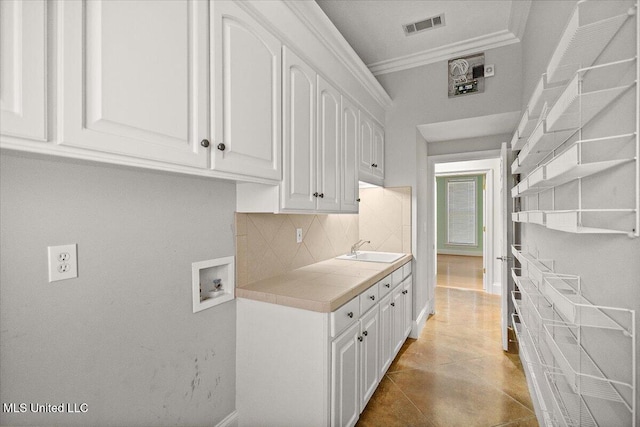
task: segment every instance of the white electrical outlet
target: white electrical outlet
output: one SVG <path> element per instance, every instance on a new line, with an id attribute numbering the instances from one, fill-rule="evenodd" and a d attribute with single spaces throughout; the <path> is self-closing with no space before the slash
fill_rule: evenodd
<path id="1" fill-rule="evenodd" d="M 48 248 L 49 283 L 50 282 L 74 278 L 77 277 L 77 244 L 68 244 L 70 245 L 50 246 Z"/>
<path id="2" fill-rule="evenodd" d="M 303 236 L 302 235 L 302 228 L 297 228 L 296 231 L 296 239 L 297 243 L 302 243 Z"/>

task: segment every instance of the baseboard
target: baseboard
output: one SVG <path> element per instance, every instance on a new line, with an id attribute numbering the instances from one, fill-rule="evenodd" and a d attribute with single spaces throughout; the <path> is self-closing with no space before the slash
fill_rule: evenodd
<path id="1" fill-rule="evenodd" d="M 480 252 L 474 251 L 456 250 L 453 250 L 443 249 L 437 251 L 438 256 L 439 255 L 449 255 L 470 256 L 475 256 L 482 257 L 484 253 Z"/>
<path id="2" fill-rule="evenodd" d="M 238 414 L 237 410 L 234 410 L 234 411 L 224 418 L 221 422 L 216 425 L 216 427 L 237 427 L 238 425 Z"/>
<path id="3" fill-rule="evenodd" d="M 409 335 L 410 338 L 416 339 L 419 337 L 420 333 L 424 327 L 429 314 L 429 301 L 423 308 L 415 321 L 412 322 L 412 326 L 411 331 Z"/>

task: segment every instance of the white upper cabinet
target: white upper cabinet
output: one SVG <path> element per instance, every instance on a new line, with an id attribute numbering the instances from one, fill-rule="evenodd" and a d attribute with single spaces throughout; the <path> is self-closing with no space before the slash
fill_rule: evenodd
<path id="1" fill-rule="evenodd" d="M 290 50 L 284 47 L 283 52 L 283 179 L 281 186 L 282 209 L 313 210 L 316 206 L 316 199 L 313 195 L 316 191 L 316 152 L 315 148 L 316 130 L 316 72 Z"/>
<path id="2" fill-rule="evenodd" d="M 358 175 L 359 167 L 359 158 L 358 153 L 360 124 L 359 126 L 359 111 L 344 95 L 342 98 L 342 154 L 341 158 L 343 163 L 342 172 L 342 178 L 341 211 L 357 213 L 359 208 L 359 179 Z"/>
<path id="3" fill-rule="evenodd" d="M 214 140 L 212 144 L 212 168 L 216 170 L 276 180 L 281 180 L 281 66 L 281 42 L 240 6 L 231 1 L 212 1 L 212 47 L 214 59 L 213 73 L 214 87 L 212 98 L 215 119 L 213 126 Z"/>
<path id="4" fill-rule="evenodd" d="M 373 135 L 373 122 L 365 113 L 361 112 L 359 113 L 360 133 L 360 153 L 361 155 L 359 164 L 360 164 L 359 170 L 366 174 L 371 174 L 374 162 Z"/>
<path id="5" fill-rule="evenodd" d="M 27 1 L 17 0 L 1 0 L 0 5 L 0 134 L 42 141 L 47 140 L 46 99 L 46 1 L 42 0 Z"/>
<path id="6" fill-rule="evenodd" d="M 357 212 L 357 174 L 352 171 L 357 170 L 357 123 L 358 111 L 350 104 L 348 111 L 351 116 L 347 124 L 352 128 L 345 131 L 343 122 L 342 95 L 338 90 L 316 73 L 316 71 L 285 46 L 283 53 L 283 178 L 280 188 L 280 208 L 284 211 L 294 211 Z M 342 139 L 345 133 L 349 139 L 346 148 Z M 346 166 L 348 171 L 348 181 L 344 181 Z"/>
<path id="7" fill-rule="evenodd" d="M 265 192 L 255 208 L 253 201 L 241 204 L 251 209 L 298 212 L 358 212 L 358 179 L 366 173 L 370 182 L 382 184 L 383 171 L 384 133 L 377 123 L 359 108 L 357 100 L 347 100 L 343 93 L 355 90 L 353 82 L 342 82 L 344 88 L 322 77 L 312 63 L 333 58 L 333 53 L 311 49 L 305 63 L 292 52 L 308 52 L 311 34 L 294 34 L 274 16 L 275 10 L 290 11 L 287 1 L 251 2 L 224 0 L 81 0 L 50 2 L 43 0 L 0 0 L 0 148 L 77 158 L 233 180 L 265 187 L 251 192 Z M 280 36 L 294 41 L 290 49 L 283 47 Z M 284 19 L 299 22 L 293 15 Z M 48 75 L 49 68 L 55 71 L 55 76 Z"/>
<path id="8" fill-rule="evenodd" d="M 318 75 L 318 122 L 317 143 L 318 163 L 317 180 L 318 194 L 318 210 L 325 210 L 340 211 L 341 175 L 341 93 Z"/>
<path id="9" fill-rule="evenodd" d="M 376 123 L 366 112 L 360 110 L 360 148 L 361 158 L 359 163 L 360 179 L 377 184 L 382 184 L 384 177 L 384 132 L 381 126 Z"/>
<path id="10" fill-rule="evenodd" d="M 374 175 L 379 178 L 384 179 L 384 131 L 381 126 L 374 122 L 373 129 L 373 164 L 374 166 L 372 171 Z"/>
<path id="11" fill-rule="evenodd" d="M 208 67 L 209 59 L 208 2 L 196 1 L 94 1 L 58 1 L 58 49 L 59 59 L 58 113 L 60 144 L 135 157 L 192 166 L 207 167 L 209 150 L 200 145 L 202 140 L 208 138 Z"/>

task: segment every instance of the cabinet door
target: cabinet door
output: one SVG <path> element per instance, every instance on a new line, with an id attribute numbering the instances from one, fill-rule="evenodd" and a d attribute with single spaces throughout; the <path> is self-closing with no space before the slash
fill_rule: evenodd
<path id="1" fill-rule="evenodd" d="M 375 176 L 382 178 L 384 178 L 384 149 L 385 145 L 384 140 L 384 132 L 382 128 L 378 125 L 374 123 L 373 128 L 373 150 L 374 154 L 373 169 L 372 171 Z"/>
<path id="2" fill-rule="evenodd" d="M 215 136 L 212 146 L 212 169 L 275 180 L 281 180 L 281 43 L 237 3 L 229 1 L 213 1 L 212 38 L 214 61 L 214 90 L 212 96 L 215 114 L 213 129 Z"/>
<path id="3" fill-rule="evenodd" d="M 342 175 L 341 204 L 340 209 L 343 212 L 352 212 L 357 213 L 359 208 L 358 204 L 359 192 L 359 158 L 358 154 L 359 140 L 359 115 L 358 110 L 344 95 L 342 98 L 342 162 L 343 160 Z"/>
<path id="4" fill-rule="evenodd" d="M 318 75 L 318 118 L 317 149 L 318 167 L 317 174 L 318 178 L 317 185 L 319 194 L 317 204 L 318 210 L 331 210 L 336 211 L 340 210 L 341 166 L 341 96 L 337 90 Z"/>
<path id="5" fill-rule="evenodd" d="M 391 307 L 393 320 L 392 321 L 393 336 L 392 341 L 393 345 L 392 358 L 393 359 L 400 349 L 404 341 L 405 320 L 404 317 L 404 301 L 403 286 L 399 285 L 392 293 Z"/>
<path id="6" fill-rule="evenodd" d="M 360 131 L 360 163 L 359 171 L 370 175 L 372 172 L 372 166 L 374 162 L 373 133 L 373 123 L 370 117 L 365 112 L 359 111 Z"/>
<path id="7" fill-rule="evenodd" d="M 394 347 L 393 338 L 393 313 L 391 303 L 392 294 L 390 294 L 381 300 L 380 305 L 380 378 L 382 378 L 389 367 L 393 359 L 393 351 Z"/>
<path id="8" fill-rule="evenodd" d="M 58 11 L 60 68 L 59 104 L 61 144 L 94 150 L 187 165 L 207 167 L 208 152 L 199 142 L 208 137 L 208 69 L 209 59 L 208 36 L 208 2 L 180 0 L 172 1 L 85 1 L 57 2 Z"/>
<path id="9" fill-rule="evenodd" d="M 281 201 L 283 209 L 315 210 L 316 204 L 316 198 L 312 195 L 316 191 L 316 165 L 317 161 L 315 148 L 316 134 L 316 72 L 299 58 L 289 49 L 283 46 L 283 176 L 281 187 Z"/>
<path id="10" fill-rule="evenodd" d="M 47 139 L 46 126 L 46 1 L 2 0 L 0 4 L 0 134 L 43 141 Z"/>
<path id="11" fill-rule="evenodd" d="M 409 335 L 412 327 L 413 303 L 412 294 L 412 276 L 410 276 L 405 279 L 403 290 L 404 296 L 404 334 L 403 338 Z"/>
<path id="12" fill-rule="evenodd" d="M 331 426 L 351 426 L 355 425 L 360 413 L 359 409 L 360 405 L 359 394 L 359 353 L 360 343 L 359 338 L 363 338 L 360 334 L 360 323 L 356 323 L 332 342 L 332 390 L 331 395 L 332 403 L 331 408 Z"/>
<path id="13" fill-rule="evenodd" d="M 379 308 L 376 306 L 360 319 L 362 341 L 360 351 L 360 412 L 362 412 L 371 397 L 375 391 L 379 381 L 380 355 L 380 321 Z"/>

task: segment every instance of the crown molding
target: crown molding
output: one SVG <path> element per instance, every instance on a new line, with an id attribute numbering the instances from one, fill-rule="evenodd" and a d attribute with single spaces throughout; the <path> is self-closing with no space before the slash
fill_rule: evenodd
<path id="1" fill-rule="evenodd" d="M 480 51 L 492 49 L 520 42 L 520 39 L 509 30 L 504 30 L 458 42 L 413 54 L 382 61 L 370 64 L 369 67 L 374 76 L 408 69 L 478 52 Z"/>
<path id="2" fill-rule="evenodd" d="M 531 6 L 531 0 L 521 0 L 517 1 L 512 1 L 508 27 L 515 36 L 517 38 L 521 41 L 525 31 L 528 18 Z"/>
<path id="3" fill-rule="evenodd" d="M 284 0 L 283 2 L 312 32 L 316 38 L 320 40 L 323 44 L 328 49 L 341 60 L 354 77 L 362 84 L 376 101 L 386 109 L 388 109 L 393 105 L 393 101 L 382 86 L 377 80 L 369 69 L 325 14 L 315 1 Z"/>

